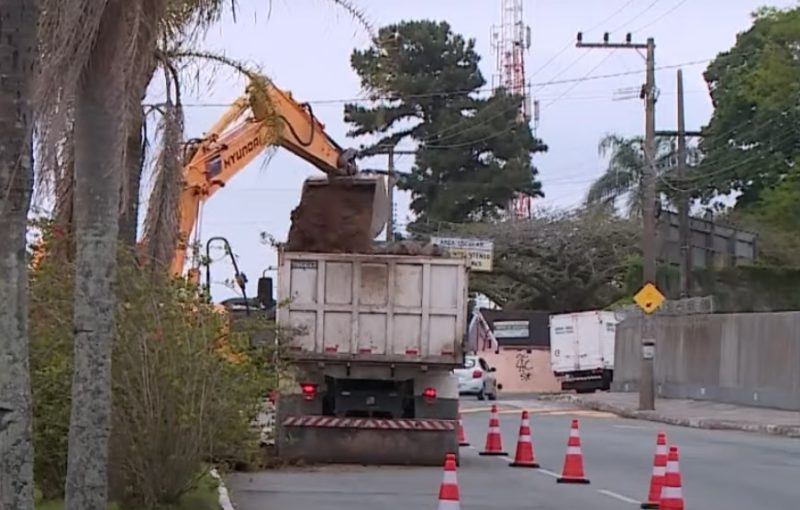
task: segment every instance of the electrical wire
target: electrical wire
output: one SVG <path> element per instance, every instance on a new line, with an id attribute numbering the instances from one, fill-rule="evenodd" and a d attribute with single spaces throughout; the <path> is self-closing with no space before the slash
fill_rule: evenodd
<path id="1" fill-rule="evenodd" d="M 636 33 L 641 31 L 657 23 L 675 11 L 689 0 L 679 0 L 675 5 L 659 16 L 653 20 L 642 26 L 632 31 L 632 33 Z"/>
<path id="2" fill-rule="evenodd" d="M 653 0 L 646 8 L 635 15 L 627 21 L 621 24 L 612 30 L 611 29 L 611 33 L 617 32 L 623 28 L 627 25 L 635 21 L 651 9 L 661 1 L 659 0 Z"/>
<path id="3" fill-rule="evenodd" d="M 646 70 L 629 71 L 582 77 L 576 77 L 557 80 L 530 83 L 527 87 L 537 87 L 588 81 L 593 81 L 628 76 L 644 74 Z M 311 100 L 306 102 L 316 105 L 328 104 L 361 103 L 370 103 L 380 100 L 386 100 L 391 98 L 378 96 L 374 98 L 362 98 L 358 97 L 350 98 L 323 99 Z M 410 99 L 436 97 L 447 97 L 474 92 L 492 92 L 492 88 L 484 88 L 475 90 L 464 90 L 444 91 L 407 95 L 403 99 Z M 709 58 L 682 62 L 675 64 L 656 66 L 654 70 L 659 71 L 706 64 L 713 60 Z M 183 107 L 213 108 L 230 107 L 233 103 L 194 102 L 196 103 L 182 103 Z M 158 103 L 142 103 L 146 107 L 156 107 Z"/>
<path id="4" fill-rule="evenodd" d="M 554 104 L 560 100 L 582 83 L 581 81 L 573 83 L 570 87 L 566 88 L 563 93 L 554 99 L 543 106 L 542 105 L 541 111 L 543 111 Z M 584 77 L 588 77 L 589 76 L 607 61 L 610 57 L 616 53 L 616 49 L 613 49 L 605 55 L 597 64 L 588 71 Z M 587 52 L 583 54 L 589 54 Z"/>
<path id="5" fill-rule="evenodd" d="M 554 55 L 532 73 L 531 78 L 535 76 L 561 55 L 573 46 L 574 42 L 570 40 Z M 620 7 L 598 23 L 588 29 L 587 32 L 590 32 L 603 25 L 612 19 L 632 4 L 635 0 L 628 0 Z"/>

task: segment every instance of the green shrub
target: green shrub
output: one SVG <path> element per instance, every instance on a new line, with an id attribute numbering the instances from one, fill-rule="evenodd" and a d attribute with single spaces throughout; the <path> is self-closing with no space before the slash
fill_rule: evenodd
<path id="1" fill-rule="evenodd" d="M 113 413 L 110 466 L 112 498 L 124 508 L 154 508 L 175 503 L 198 484 L 198 476 L 207 460 L 231 464 L 252 463 L 257 459 L 258 439 L 250 425 L 263 399 L 274 386 L 275 370 L 268 347 L 251 347 L 246 330 L 225 336 L 225 316 L 200 299 L 195 291 L 181 283 L 147 275 L 129 261 L 122 260 L 118 271 L 116 333 L 113 361 Z M 65 262 L 45 261 L 31 278 L 31 357 L 34 411 L 35 467 L 37 484 L 46 501 L 63 495 L 69 419 L 72 346 L 72 270 Z M 272 327 L 263 318 L 253 317 L 251 328 Z M 219 356 L 220 341 L 225 337 L 227 357 Z"/>

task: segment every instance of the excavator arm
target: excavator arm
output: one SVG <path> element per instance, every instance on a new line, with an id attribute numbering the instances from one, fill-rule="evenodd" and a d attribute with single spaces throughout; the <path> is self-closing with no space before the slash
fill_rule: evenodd
<path id="1" fill-rule="evenodd" d="M 358 171 L 356 164 L 357 151 L 350 149 L 344 150 L 326 134 L 324 125 L 315 118 L 310 105 L 297 102 L 290 93 L 277 88 L 270 82 L 253 81 L 248 87 L 246 95 L 238 99 L 202 139 L 189 142 L 183 174 L 184 184 L 180 201 L 179 239 L 172 262 L 172 273 L 181 274 L 184 268 L 189 239 L 197 221 L 200 206 L 266 149 L 274 145 L 280 145 L 321 170 L 330 178 L 355 176 Z M 389 209 L 378 196 L 372 205 L 374 222 L 385 223 Z M 383 191 L 375 183 L 375 179 L 359 178 L 358 184 L 374 186 L 376 195 Z"/>

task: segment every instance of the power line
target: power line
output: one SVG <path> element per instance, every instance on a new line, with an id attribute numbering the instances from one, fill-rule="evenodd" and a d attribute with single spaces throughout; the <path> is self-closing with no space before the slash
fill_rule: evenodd
<path id="1" fill-rule="evenodd" d="M 492 92 L 492 88 L 481 88 L 483 89 L 443 91 L 418 94 L 406 95 L 401 98 L 385 96 L 374 96 L 370 98 L 358 98 L 320 99 L 305 101 L 314 105 L 354 103 L 371 103 L 382 100 L 389 100 L 414 99 L 432 97 L 448 97 L 456 95 L 464 95 L 476 92 Z M 569 84 L 577 82 L 594 81 L 612 78 L 645 74 L 640 70 L 628 71 L 589 76 L 577 77 L 530 83 L 528 87 L 535 87 L 564 84 Z M 668 65 L 658 66 L 654 70 L 659 71 L 706 64 L 713 59 L 701 59 Z M 196 102 L 194 103 L 183 103 L 182 107 L 230 107 L 233 103 Z M 158 106 L 160 103 L 143 103 L 143 106 Z"/>
<path id="2" fill-rule="evenodd" d="M 653 20 L 642 26 L 632 31 L 632 33 L 639 32 L 657 23 L 675 11 L 688 1 L 686 0 L 679 0 L 674 6 Z"/>
<path id="3" fill-rule="evenodd" d="M 661 0 L 653 0 L 645 9 L 641 11 L 625 22 L 610 31 L 612 33 L 616 32 L 637 19 L 654 7 Z"/>

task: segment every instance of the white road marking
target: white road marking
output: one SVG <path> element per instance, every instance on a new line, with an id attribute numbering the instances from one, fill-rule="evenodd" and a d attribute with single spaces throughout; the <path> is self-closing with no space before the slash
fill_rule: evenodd
<path id="1" fill-rule="evenodd" d="M 604 495 L 623 502 L 638 505 L 641 503 L 636 500 L 609 490 L 603 489 L 599 489 L 597 492 Z M 562 476 L 555 472 L 542 468 L 532 470 L 553 478 L 559 478 Z M 500 458 L 513 463 L 514 459 L 508 456 L 501 456 Z M 466 448 L 476 451 L 480 450 L 475 446 L 470 445 Z M 620 426 L 618 427 L 639 428 L 634 426 Z"/>
<path id="2" fill-rule="evenodd" d="M 636 500 L 632 499 L 609 490 L 603 489 L 598 490 L 599 493 L 607 496 L 627 503 L 634 504 L 638 505 L 640 502 Z"/>

